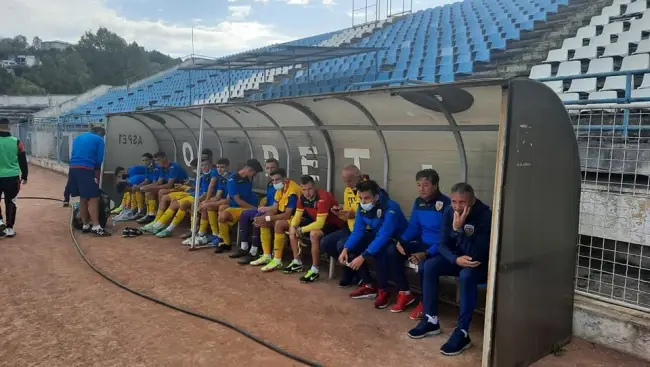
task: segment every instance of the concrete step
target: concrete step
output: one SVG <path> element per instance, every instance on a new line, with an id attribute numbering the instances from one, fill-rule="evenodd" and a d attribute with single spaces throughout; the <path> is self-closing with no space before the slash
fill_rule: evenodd
<path id="1" fill-rule="evenodd" d="M 549 50 L 561 47 L 563 40 L 574 35 L 580 27 L 588 23 L 592 16 L 598 15 L 603 7 L 609 4 L 612 0 L 571 0 L 568 6 L 560 6 L 557 13 L 549 15 L 546 22 L 536 22 L 534 30 L 521 32 L 519 40 L 512 40 L 507 42 L 506 50 L 491 52 L 491 63 L 475 63 L 474 72 L 470 79 L 482 78 L 527 76 L 531 67 L 542 62 L 546 59 Z"/>

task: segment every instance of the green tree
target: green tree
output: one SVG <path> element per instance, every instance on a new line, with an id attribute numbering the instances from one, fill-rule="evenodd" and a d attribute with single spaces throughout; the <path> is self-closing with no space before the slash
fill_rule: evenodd
<path id="1" fill-rule="evenodd" d="M 79 94 L 100 84 L 121 85 L 141 79 L 178 64 L 182 60 L 171 58 L 157 51 L 147 51 L 135 42 L 129 44 L 116 34 L 103 27 L 94 32 L 86 32 L 75 46 L 62 51 L 58 50 L 40 50 L 41 38 L 35 37 L 30 48 L 24 36 L 17 36 L 13 38 L 0 38 L 0 59 L 4 59 L 11 55 L 24 54 L 37 56 L 40 62 L 38 66 L 16 70 L 18 75 L 14 76 L 6 72 L 0 75 L 0 88 L 26 94 L 36 91 L 40 89 L 52 94 Z"/>

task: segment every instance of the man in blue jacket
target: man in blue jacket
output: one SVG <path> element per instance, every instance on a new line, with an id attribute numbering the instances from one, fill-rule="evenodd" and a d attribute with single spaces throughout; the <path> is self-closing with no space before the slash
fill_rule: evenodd
<path id="1" fill-rule="evenodd" d="M 438 316 L 439 276 L 458 276 L 460 287 L 460 313 L 456 328 L 448 340 L 441 348 L 441 353 L 450 356 L 460 354 L 472 345 L 468 332 L 471 320 L 477 301 L 477 285 L 487 282 L 488 263 L 491 229 L 491 209 L 475 197 L 474 189 L 468 183 L 456 183 L 451 190 L 451 207 L 445 211 L 443 219 L 443 231 L 436 256 L 426 262 L 424 269 L 423 299 L 425 316 L 416 327 L 408 332 L 409 337 L 417 339 L 430 335 L 438 335 L 440 331 Z"/>
<path id="2" fill-rule="evenodd" d="M 104 230 L 99 223 L 99 199 L 100 195 L 99 180 L 99 176 L 104 156 L 104 150 L 105 146 L 104 139 L 105 131 L 102 126 L 92 126 L 90 132 L 82 134 L 74 138 L 69 166 L 67 189 L 72 197 L 80 197 L 79 213 L 83 223 L 82 233 L 90 233 L 96 236 L 110 236 L 110 233 Z"/>
<path id="3" fill-rule="evenodd" d="M 420 277 L 420 284 L 423 284 L 423 271 L 426 261 L 438 254 L 438 245 L 442 231 L 442 222 L 444 210 L 452 204 L 449 198 L 440 192 L 439 187 L 440 176 L 434 169 L 426 169 L 416 173 L 416 179 L 419 195 L 414 202 L 408 227 L 405 232 L 401 234 L 400 243 L 397 248 L 401 255 L 408 256 L 411 263 L 417 266 Z M 409 317 L 414 320 L 421 320 L 423 313 L 423 305 L 421 301 Z M 404 256 L 394 262 L 395 266 L 394 272 L 404 272 Z M 415 301 L 415 297 L 411 295 L 405 298 L 406 305 L 410 304 Z"/>
<path id="4" fill-rule="evenodd" d="M 353 229 L 345 244 L 344 248 L 339 257 L 339 262 L 359 272 L 363 283 L 361 287 L 351 293 L 350 297 L 355 299 L 366 298 L 376 298 L 375 307 L 380 309 L 388 306 L 390 296 L 387 290 L 391 266 L 390 262 L 395 259 L 397 238 L 406 228 L 408 223 L 399 205 L 390 199 L 385 191 L 381 189 L 375 181 L 361 181 L 357 186 L 359 201 Z M 401 272 L 392 276 L 400 295 L 398 299 L 398 305 L 404 292 L 408 292 L 408 285 L 405 274 Z M 377 268 L 378 290 L 374 285 L 364 260 L 373 257 Z"/>

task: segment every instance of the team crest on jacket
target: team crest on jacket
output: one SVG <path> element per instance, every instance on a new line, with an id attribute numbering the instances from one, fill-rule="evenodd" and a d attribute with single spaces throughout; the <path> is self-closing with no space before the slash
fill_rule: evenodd
<path id="1" fill-rule="evenodd" d="M 467 236 L 471 236 L 473 235 L 475 231 L 475 227 L 473 225 L 467 224 L 465 225 L 464 226 L 464 231 Z"/>
<path id="2" fill-rule="evenodd" d="M 435 205 L 436 210 L 439 211 L 443 208 L 444 204 L 442 201 L 437 201 Z"/>

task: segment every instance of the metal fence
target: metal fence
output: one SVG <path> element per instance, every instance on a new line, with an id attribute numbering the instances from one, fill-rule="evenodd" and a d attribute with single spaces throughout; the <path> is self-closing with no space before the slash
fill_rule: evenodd
<path id="1" fill-rule="evenodd" d="M 609 105 L 602 107 L 567 107 L 574 123 L 581 155 L 582 185 L 579 238 L 575 285 L 577 293 L 639 310 L 650 312 L 650 140 L 650 108 L 623 109 Z"/>
<path id="2" fill-rule="evenodd" d="M 630 110 L 612 107 L 596 109 L 590 106 L 567 107 L 573 119 L 581 155 L 582 183 L 580 229 L 575 282 L 575 292 L 605 301 L 644 311 L 650 312 L 650 108 Z M 46 158 L 68 163 L 73 137 L 88 130 L 87 126 L 67 122 L 31 121 L 13 127 L 15 135 L 24 141 L 28 154 L 34 157 Z"/>
<path id="3" fill-rule="evenodd" d="M 88 131 L 88 125 L 82 124 L 45 122 L 39 121 L 32 121 L 25 123 L 12 125 L 12 134 L 16 136 L 24 143 L 27 154 L 32 157 L 39 158 L 45 158 L 65 163 L 69 161 L 71 150 L 71 143 L 74 138 L 81 133 Z"/>

